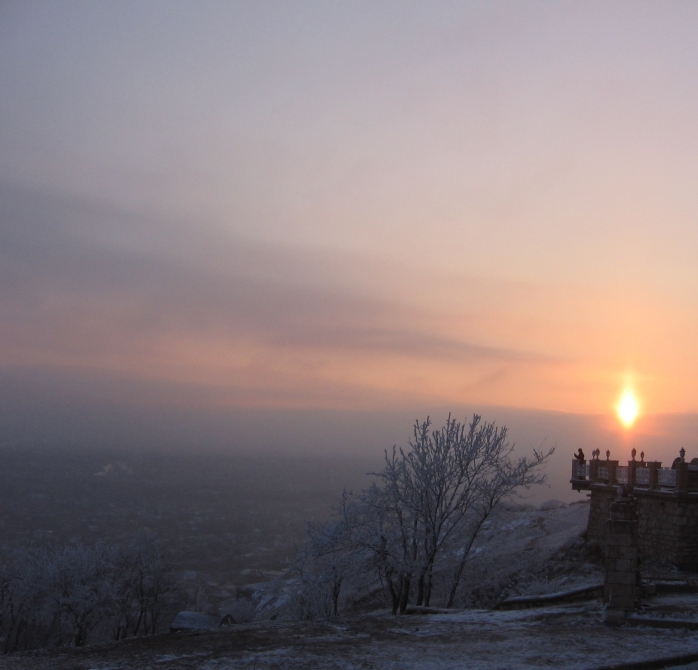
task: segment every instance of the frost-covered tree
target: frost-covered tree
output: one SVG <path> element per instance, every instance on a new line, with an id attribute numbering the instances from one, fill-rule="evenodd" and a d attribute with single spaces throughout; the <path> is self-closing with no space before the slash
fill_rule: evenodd
<path id="1" fill-rule="evenodd" d="M 108 614 L 112 588 L 110 577 L 110 552 L 102 545 L 87 547 L 81 544 L 75 544 L 62 549 L 51 558 L 47 596 L 60 624 L 61 638 L 70 639 L 75 647 L 84 645 L 89 634 Z"/>
<path id="2" fill-rule="evenodd" d="M 370 566 L 376 569 L 389 594 L 393 613 L 404 613 L 411 599 L 416 594 L 416 604 L 428 606 L 432 597 L 435 569 L 442 560 L 446 565 L 450 550 L 460 555 L 447 578 L 448 592 L 444 598 L 446 606 L 452 607 L 471 548 L 484 522 L 502 500 L 512 497 L 519 491 L 544 482 L 546 476 L 539 471 L 554 450 L 534 451 L 532 455 L 514 458 L 513 445 L 507 441 L 507 429 L 488 422 L 475 415 L 469 424 L 457 422 L 449 416 L 445 425 L 437 430 L 431 430 L 431 421 L 416 422 L 408 450 L 394 447 L 390 453 L 386 451 L 384 469 L 374 474 L 377 483 L 355 496 L 345 495 L 338 517 L 344 530 L 340 553 L 350 556 L 354 565 Z"/>
<path id="3" fill-rule="evenodd" d="M 53 560 L 47 551 L 14 552 L 2 565 L 0 580 L 0 633 L 3 654 L 15 651 L 49 644 L 58 636 L 60 620 L 51 597 L 50 581 L 54 570 Z"/>
<path id="4" fill-rule="evenodd" d="M 320 619 L 337 616 L 339 611 L 339 600 L 343 584 L 362 569 L 361 562 L 356 560 L 356 547 L 352 546 L 350 529 L 344 518 L 338 518 L 324 525 L 308 524 L 308 540 L 299 550 L 295 565 L 298 576 L 296 594 L 298 613 L 301 618 Z"/>
<path id="5" fill-rule="evenodd" d="M 84 646 L 90 634 L 101 622 L 110 620 L 116 639 L 132 635 L 148 635 L 156 631 L 163 593 L 170 589 L 170 566 L 153 537 L 139 536 L 131 542 L 121 545 L 90 545 L 74 544 L 61 548 L 51 548 L 16 551 L 0 563 L 0 637 L 3 653 L 48 646 Z"/>
<path id="6" fill-rule="evenodd" d="M 137 577 L 136 584 L 135 596 L 138 607 L 138 616 L 133 633 L 135 635 L 148 635 L 156 633 L 162 606 L 162 596 L 172 588 L 171 577 L 172 565 L 163 553 L 157 543 L 143 539 L 137 547 L 137 559 L 134 565 Z"/>
<path id="7" fill-rule="evenodd" d="M 162 603 L 162 596 L 172 588 L 171 574 L 172 565 L 163 553 L 154 537 L 143 534 L 135 537 L 131 542 L 112 547 L 111 566 L 111 591 L 110 610 L 112 617 L 114 638 L 118 640 L 129 636 L 146 635 L 156 632 Z"/>

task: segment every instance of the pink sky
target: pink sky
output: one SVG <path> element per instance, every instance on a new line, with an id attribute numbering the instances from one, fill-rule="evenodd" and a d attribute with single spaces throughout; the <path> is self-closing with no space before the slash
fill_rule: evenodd
<path id="1" fill-rule="evenodd" d="M 400 411 L 423 407 L 518 408 L 610 418 L 625 385 L 633 385 L 645 415 L 636 428 L 651 434 L 654 415 L 698 412 L 698 170 L 698 6 L 691 2 L 247 3 L 6 3 L 0 13 L 0 372 L 15 378 L 95 378 L 121 381 L 90 386 L 89 397 L 161 408 L 281 408 Z"/>

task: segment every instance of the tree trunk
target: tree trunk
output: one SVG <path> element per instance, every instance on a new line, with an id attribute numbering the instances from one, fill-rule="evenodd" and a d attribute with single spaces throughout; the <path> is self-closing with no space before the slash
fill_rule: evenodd
<path id="1" fill-rule="evenodd" d="M 423 572 L 419 577 L 418 584 L 418 591 L 416 603 L 417 606 L 421 606 L 424 602 L 425 594 L 425 576 Z"/>
<path id="2" fill-rule="evenodd" d="M 424 567 L 419 577 L 418 585 L 417 606 L 429 606 L 430 602 L 432 581 L 433 564 L 436 556 L 430 555 L 427 559 Z"/>
<path id="3" fill-rule="evenodd" d="M 391 575 L 386 572 L 386 580 L 391 598 L 392 614 L 396 615 L 398 610 L 400 599 L 400 595 L 395 586 L 392 580 Z"/>
<path id="4" fill-rule="evenodd" d="M 432 592 L 432 571 L 431 566 L 425 577 L 424 602 L 424 606 L 428 607 L 430 604 L 430 600 Z"/>
<path id="5" fill-rule="evenodd" d="M 452 585 L 450 590 L 449 597 L 447 604 L 447 608 L 453 607 L 453 605 L 459 584 L 465 564 L 467 555 L 465 553 L 457 568 L 452 581 Z"/>
<path id="6" fill-rule="evenodd" d="M 468 543 L 464 549 L 463 555 L 454 574 L 447 604 L 447 608 L 453 607 L 458 587 L 469 553 L 476 538 L 484 522 L 489 515 L 489 511 L 482 516 L 482 517 L 477 524 L 471 537 Z"/>
<path id="7" fill-rule="evenodd" d="M 77 630 L 74 637 L 74 646 L 79 647 L 84 646 L 85 641 L 86 637 L 86 632 L 82 626 L 78 626 Z"/>
<path id="8" fill-rule="evenodd" d="M 400 614 L 405 614 L 409 599 L 409 595 L 411 584 L 411 578 L 406 576 L 405 577 L 401 577 L 400 592 L 401 590 L 399 609 Z"/>
<path id="9" fill-rule="evenodd" d="M 332 594 L 333 612 L 333 616 L 338 617 L 338 602 L 340 594 L 342 583 L 342 579 L 340 578 L 334 581 Z"/>

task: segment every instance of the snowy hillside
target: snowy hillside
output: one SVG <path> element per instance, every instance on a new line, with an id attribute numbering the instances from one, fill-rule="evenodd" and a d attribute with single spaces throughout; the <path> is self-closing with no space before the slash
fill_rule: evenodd
<path id="1" fill-rule="evenodd" d="M 501 507 L 486 522 L 471 551 L 457 605 L 464 607 L 491 607 L 504 598 L 520 595 L 536 595 L 596 584 L 604 580 L 599 549 L 587 546 L 582 538 L 587 523 L 589 504 L 585 501 L 568 505 L 559 501 L 548 501 L 539 508 L 510 505 Z M 261 620 L 294 619 L 298 617 L 294 595 L 296 580 L 293 571 L 274 581 L 255 585 L 254 597 L 257 603 L 257 618 Z M 375 576 L 343 587 L 340 612 L 345 614 L 358 613 L 388 606 L 383 589 Z M 437 600 L 430 604 L 437 607 L 446 604 Z"/>

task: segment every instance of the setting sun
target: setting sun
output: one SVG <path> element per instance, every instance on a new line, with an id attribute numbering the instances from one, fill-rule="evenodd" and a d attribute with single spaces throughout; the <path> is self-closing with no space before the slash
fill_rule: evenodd
<path id="1" fill-rule="evenodd" d="M 639 412 L 638 403 L 631 389 L 626 389 L 623 394 L 617 407 L 617 413 L 618 417 L 625 427 L 628 428 L 635 422 Z"/>

